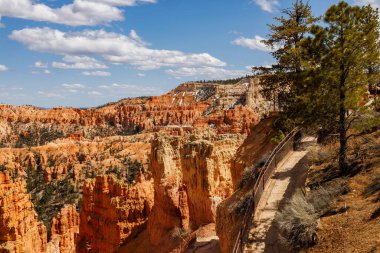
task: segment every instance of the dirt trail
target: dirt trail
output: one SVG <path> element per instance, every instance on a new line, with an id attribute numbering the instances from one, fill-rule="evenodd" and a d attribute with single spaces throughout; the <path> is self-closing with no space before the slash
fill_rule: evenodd
<path id="1" fill-rule="evenodd" d="M 276 213 L 283 204 L 290 198 L 297 188 L 302 187 L 304 184 L 306 179 L 307 169 L 306 162 L 307 146 L 314 142 L 313 137 L 306 137 L 302 140 L 302 144 L 300 149 L 290 153 L 276 169 L 274 174 L 267 184 L 254 216 L 253 225 L 249 233 L 248 242 L 245 247 L 244 252 L 249 253 L 258 253 L 262 252 L 269 253 L 284 253 L 289 252 L 289 250 L 280 245 L 278 229 L 274 221 Z"/>

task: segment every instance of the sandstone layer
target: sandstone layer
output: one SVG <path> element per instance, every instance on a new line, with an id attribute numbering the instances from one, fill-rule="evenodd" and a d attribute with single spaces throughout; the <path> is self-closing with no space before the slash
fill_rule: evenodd
<path id="1" fill-rule="evenodd" d="M 164 242 L 171 240 L 174 232 L 179 229 L 184 232 L 198 228 L 200 225 L 215 222 L 216 208 L 218 204 L 232 193 L 233 189 L 233 185 L 231 175 L 231 164 L 235 156 L 236 151 L 243 141 L 243 136 L 239 135 L 215 135 L 211 133 L 207 136 L 196 136 L 192 135 L 185 138 L 181 138 L 164 135 L 160 135 L 153 141 L 152 146 L 151 159 L 152 173 L 154 180 L 154 191 L 155 203 L 151 215 L 149 216 L 148 227 L 150 242 L 155 245 L 159 245 Z"/>
<path id="2" fill-rule="evenodd" d="M 269 105 L 261 96 L 258 79 L 246 78 L 235 84 L 195 83 L 188 83 L 181 85 L 168 93 L 161 96 L 127 99 L 105 105 L 101 107 L 85 109 L 62 108 L 45 109 L 27 106 L 0 105 L 0 146 L 18 146 L 16 147 L 42 145 L 53 140 L 67 137 L 78 140 L 85 139 L 92 139 L 98 136 L 107 136 L 114 135 L 131 134 L 143 131 L 151 131 L 172 126 L 186 126 L 192 128 L 216 128 L 221 133 L 247 133 L 252 125 L 258 122 L 261 115 L 268 113 Z"/>
<path id="3" fill-rule="evenodd" d="M 12 180 L 8 174 L 0 172 L 0 251 L 3 252 L 17 253 L 28 252 L 46 252 L 47 248 L 47 235 L 45 226 L 40 222 L 39 222 L 29 195 L 26 192 L 25 182 L 20 179 Z"/>
<path id="4" fill-rule="evenodd" d="M 51 238 L 48 244 L 48 253 L 52 252 L 69 253 L 75 252 L 76 244 L 76 237 L 79 232 L 79 214 L 76 209 L 76 207 L 72 205 L 70 206 L 68 205 L 63 208 L 51 222 Z"/>
<path id="5" fill-rule="evenodd" d="M 112 176 L 99 176 L 92 180 L 86 181 L 83 190 L 83 198 L 80 216 L 80 220 L 79 235 L 77 247 L 77 252 L 115 252 L 118 248 L 140 232 L 146 227 L 147 219 L 153 205 L 153 185 L 151 180 L 145 180 L 144 176 L 141 174 L 138 181 L 135 185 L 130 186 L 118 181 Z"/>

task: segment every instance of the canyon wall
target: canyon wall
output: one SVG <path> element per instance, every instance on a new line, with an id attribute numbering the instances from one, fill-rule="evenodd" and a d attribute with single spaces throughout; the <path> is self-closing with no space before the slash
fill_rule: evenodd
<path id="1" fill-rule="evenodd" d="M 79 232 L 79 214 L 76 209 L 75 205 L 68 205 L 63 207 L 56 217 L 52 219 L 51 226 L 51 238 L 48 244 L 48 248 L 47 252 L 51 253 L 55 252 L 66 253 L 70 253 L 75 252 L 76 244 L 76 237 Z"/>
<path id="2" fill-rule="evenodd" d="M 129 186 L 117 180 L 112 176 L 99 176 L 95 179 L 86 181 L 83 188 L 83 200 L 81 205 L 79 235 L 77 247 L 77 252 L 114 252 L 119 248 L 121 244 L 125 243 L 144 229 L 153 204 L 153 184 L 151 180 L 145 180 L 144 176 L 141 174 L 136 185 Z"/>
<path id="3" fill-rule="evenodd" d="M 154 180 L 154 195 L 155 203 L 148 221 L 148 231 L 151 244 L 158 245 L 171 240 L 170 236 L 175 230 L 188 231 L 195 229 L 202 225 L 215 222 L 216 208 L 218 204 L 232 193 L 233 187 L 230 168 L 238 148 L 244 140 L 242 135 L 217 135 L 210 133 L 202 136 L 192 135 L 184 137 L 176 137 L 165 135 L 158 135 L 152 143 L 151 161 L 152 173 Z"/>
<path id="4" fill-rule="evenodd" d="M 7 252 L 17 253 L 28 252 L 46 252 L 47 242 L 47 235 L 45 226 L 40 222 L 39 222 L 33 205 L 30 199 L 30 195 L 26 193 L 26 189 L 24 181 L 20 179 L 13 181 L 8 174 L 0 172 L 0 252 Z"/>

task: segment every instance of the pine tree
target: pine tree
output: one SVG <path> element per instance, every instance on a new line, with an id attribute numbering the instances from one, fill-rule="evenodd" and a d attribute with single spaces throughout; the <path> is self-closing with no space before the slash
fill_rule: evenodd
<path id="1" fill-rule="evenodd" d="M 377 10 L 367 6 L 362 7 L 356 6 L 351 6 L 345 2 L 340 2 L 339 4 L 331 6 L 327 11 L 324 17 L 325 27 L 317 26 L 313 28 L 314 38 L 309 40 L 313 46 L 319 50 L 319 65 L 318 69 L 319 75 L 323 77 L 321 83 L 327 84 L 323 88 L 331 91 L 331 97 L 333 102 L 332 106 L 338 108 L 337 115 L 339 126 L 339 137 L 340 141 L 339 160 L 339 167 L 342 174 L 347 174 L 348 170 L 347 153 L 347 132 L 352 122 L 355 118 L 355 113 L 361 110 L 365 102 L 365 94 L 368 89 L 368 82 L 375 70 L 368 71 L 378 65 L 379 53 L 378 43 L 379 33 L 379 26 Z"/>
<path id="2" fill-rule="evenodd" d="M 269 38 L 264 42 L 274 50 L 272 54 L 277 63 L 268 68 L 259 67 L 253 69 L 262 75 L 261 81 L 264 95 L 273 102 L 274 109 L 276 109 L 276 101 L 278 109 L 281 105 L 284 114 L 297 114 L 299 106 L 298 97 L 301 93 L 301 88 L 303 81 L 305 69 L 303 65 L 303 51 L 302 42 L 307 34 L 309 33 L 312 26 L 318 19 L 312 15 L 311 8 L 307 2 L 306 4 L 301 0 L 297 0 L 291 7 L 281 12 L 285 15 L 274 19 L 279 23 L 269 25 L 270 31 Z"/>

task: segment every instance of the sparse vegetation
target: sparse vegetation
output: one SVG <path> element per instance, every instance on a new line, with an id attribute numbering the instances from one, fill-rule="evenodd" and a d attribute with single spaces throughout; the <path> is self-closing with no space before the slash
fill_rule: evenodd
<path id="1" fill-rule="evenodd" d="M 253 199 L 251 192 L 250 192 L 242 198 L 236 205 L 233 211 L 235 215 L 244 215 L 246 212 L 250 207 L 252 203 Z"/>
<path id="2" fill-rule="evenodd" d="M 271 153 L 272 152 L 267 152 L 269 153 L 264 154 L 256 163 L 253 167 L 248 167 L 243 171 L 241 179 L 239 183 L 239 189 L 243 188 L 244 187 L 249 183 L 254 183 L 256 179 L 259 175 L 261 169 L 265 164 L 269 158 Z"/>
<path id="3" fill-rule="evenodd" d="M 281 212 L 277 213 L 276 220 L 283 235 L 284 242 L 294 249 L 300 249 L 307 248 L 313 245 L 317 242 L 317 235 L 316 231 L 318 226 L 318 220 L 319 218 L 318 213 L 315 209 L 312 204 L 308 202 L 306 198 L 302 192 L 298 191 L 291 199 Z"/>
<path id="4" fill-rule="evenodd" d="M 189 229 L 181 228 L 176 226 L 170 231 L 170 235 L 172 239 L 172 240 L 176 241 L 180 241 L 187 237 L 191 232 L 191 230 Z"/>
<path id="5" fill-rule="evenodd" d="M 305 196 L 305 194 L 299 190 L 295 193 L 291 199 L 280 212 L 276 215 L 276 221 L 279 225 L 280 230 L 282 235 L 282 239 L 284 243 L 294 249 L 303 249 L 313 246 L 317 241 L 317 234 L 318 220 L 322 217 L 332 215 L 346 211 L 348 207 L 338 208 L 337 202 L 340 196 L 348 193 L 350 190 L 345 180 L 339 179 L 318 187 Z"/>

